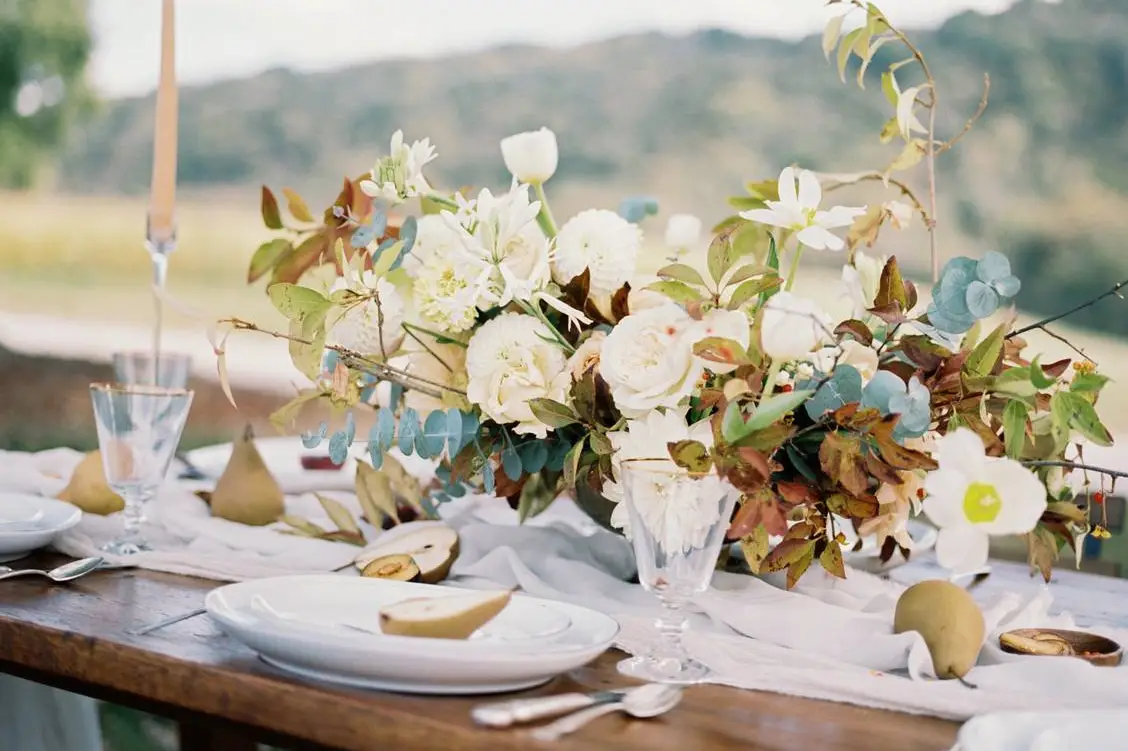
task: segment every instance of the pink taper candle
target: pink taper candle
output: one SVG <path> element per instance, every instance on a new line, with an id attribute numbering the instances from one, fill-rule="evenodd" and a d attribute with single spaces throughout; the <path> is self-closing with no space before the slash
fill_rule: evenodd
<path id="1" fill-rule="evenodd" d="M 172 239 L 174 232 L 174 212 L 176 181 L 177 148 L 178 96 L 175 72 L 175 25 L 173 0 L 162 0 L 161 68 L 156 100 L 153 164 L 149 218 L 149 235 L 151 240 L 159 242 Z"/>

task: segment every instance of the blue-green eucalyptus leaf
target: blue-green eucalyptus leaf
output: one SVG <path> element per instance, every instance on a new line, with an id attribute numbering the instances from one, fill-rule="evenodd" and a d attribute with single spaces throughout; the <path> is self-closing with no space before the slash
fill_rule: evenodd
<path id="1" fill-rule="evenodd" d="M 398 445 L 400 450 L 406 457 L 413 453 L 415 446 L 415 442 L 421 431 L 418 414 L 416 410 L 412 408 L 407 408 L 401 415 L 399 423 L 399 436 Z"/>
<path id="2" fill-rule="evenodd" d="M 370 431 L 369 442 L 379 447 L 380 451 L 384 452 L 390 449 L 393 443 L 395 430 L 395 418 L 393 412 L 388 407 L 383 407 L 378 411 L 376 420 Z"/>
<path id="3" fill-rule="evenodd" d="M 330 438 L 328 446 L 328 451 L 331 462 L 337 466 L 342 466 L 348 457 L 348 449 L 351 443 L 348 433 L 345 431 L 336 431 Z"/>
<path id="4" fill-rule="evenodd" d="M 968 286 L 966 294 L 966 302 L 969 313 L 979 319 L 986 318 L 994 314 L 999 309 L 1000 301 L 998 293 L 989 285 L 979 280 L 975 280 Z"/>
<path id="5" fill-rule="evenodd" d="M 549 453 L 545 440 L 537 440 L 524 443 L 518 450 L 524 472 L 531 474 L 541 471 L 545 466 Z"/>
<path id="6" fill-rule="evenodd" d="M 511 445 L 501 452 L 501 458 L 502 468 L 508 478 L 514 482 L 518 481 L 522 474 L 523 463 L 517 450 Z"/>
<path id="7" fill-rule="evenodd" d="M 448 440 L 447 425 L 447 417 L 445 412 L 441 410 L 435 410 L 428 414 L 424 422 L 422 430 L 416 438 L 415 447 L 418 454 L 424 458 L 434 458 L 442 454 Z"/>
<path id="8" fill-rule="evenodd" d="M 313 449 L 318 447 L 325 438 L 328 432 L 328 423 L 322 422 L 316 431 L 303 432 L 301 435 L 301 442 L 306 449 Z"/>
<path id="9" fill-rule="evenodd" d="M 835 410 L 847 404 L 861 401 L 863 392 L 862 383 L 862 377 L 859 371 L 851 365 L 842 364 L 836 367 L 830 379 L 823 383 L 804 405 L 808 414 L 812 419 L 817 420 L 827 413 Z"/>
<path id="10" fill-rule="evenodd" d="M 1011 267 L 1008 259 L 1002 254 L 996 251 L 988 251 L 978 262 L 976 266 L 976 276 L 978 280 L 987 284 L 991 284 L 1006 277 L 1011 276 Z"/>

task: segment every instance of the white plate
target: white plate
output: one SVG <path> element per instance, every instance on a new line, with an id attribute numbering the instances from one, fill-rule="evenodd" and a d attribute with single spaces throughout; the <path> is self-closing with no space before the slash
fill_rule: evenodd
<path id="1" fill-rule="evenodd" d="M 0 492 L 0 518 L 10 523 L 0 524 L 0 562 L 15 560 L 49 544 L 60 534 L 76 525 L 81 520 L 82 512 L 73 505 L 54 499 L 25 494 Z"/>
<path id="2" fill-rule="evenodd" d="M 367 455 L 367 442 L 358 441 L 350 448 L 349 457 L 339 468 L 323 469 L 305 469 L 300 462 L 303 456 L 327 456 L 328 440 L 315 449 L 305 449 L 300 437 L 278 436 L 279 437 L 256 438 L 254 442 L 268 469 L 286 493 L 295 494 L 313 491 L 338 490 L 351 490 L 355 487 L 356 457 Z M 187 453 L 188 460 L 205 475 L 216 480 L 222 473 L 232 453 L 232 443 L 227 443 L 200 448 Z M 407 470 L 425 482 L 434 475 L 434 464 L 415 456 L 405 458 L 396 448 L 389 453 L 405 464 Z"/>
<path id="3" fill-rule="evenodd" d="M 425 694 L 477 694 L 516 690 L 542 684 L 559 674 L 584 665 L 609 648 L 618 632 L 617 621 L 587 608 L 515 594 L 506 609 L 476 638 L 469 640 L 446 640 L 363 633 L 340 624 L 368 625 L 377 630 L 380 609 L 408 598 L 456 596 L 466 591 L 451 587 L 328 575 L 312 575 L 247 581 L 214 589 L 205 600 L 208 613 L 231 636 L 260 654 L 265 661 L 305 677 L 356 687 Z M 552 634 L 552 617 L 546 618 L 546 609 L 568 618 L 568 628 Z M 251 605 L 254 597 L 261 597 L 282 619 Z"/>

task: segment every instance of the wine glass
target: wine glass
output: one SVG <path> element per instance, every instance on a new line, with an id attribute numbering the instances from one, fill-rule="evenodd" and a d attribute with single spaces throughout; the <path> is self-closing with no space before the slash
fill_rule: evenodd
<path id="1" fill-rule="evenodd" d="M 710 673 L 707 667 L 689 657 L 682 644 L 682 636 L 688 625 L 683 608 L 695 596 L 708 588 L 739 491 L 725 479 L 712 472 L 694 472 L 678 466 L 668 459 L 628 459 L 620 464 L 620 477 L 630 521 L 629 532 L 635 553 L 640 583 L 660 599 L 665 612 L 654 621 L 660 638 L 652 654 L 630 658 L 619 663 L 618 670 L 625 675 L 652 682 L 693 683 L 700 681 Z"/>
<path id="2" fill-rule="evenodd" d="M 113 353 L 112 359 L 116 382 L 125 384 L 153 385 L 173 389 L 184 389 L 187 385 L 191 368 L 191 359 L 188 355 L 173 353 L 161 353 L 158 358 L 150 351 L 122 351 Z"/>
<path id="3" fill-rule="evenodd" d="M 104 470 L 108 485 L 124 499 L 124 531 L 120 538 L 103 547 L 104 551 L 119 555 L 130 555 L 150 549 L 140 533 L 144 503 L 152 498 L 162 483 L 179 442 L 194 393 L 184 389 L 170 389 L 157 386 L 112 384 L 91 384 L 90 388 Z"/>

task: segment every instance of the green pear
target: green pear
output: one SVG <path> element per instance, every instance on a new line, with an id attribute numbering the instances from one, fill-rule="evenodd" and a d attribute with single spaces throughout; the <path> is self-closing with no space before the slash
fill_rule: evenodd
<path id="1" fill-rule="evenodd" d="M 253 432 L 249 424 L 242 435 L 234 444 L 231 456 L 210 498 L 211 511 L 214 516 L 231 521 L 254 526 L 263 526 L 277 521 L 284 513 L 284 495 L 279 485 L 267 468 L 253 441 Z"/>
<path id="2" fill-rule="evenodd" d="M 120 511 L 124 508 L 124 500 L 107 485 L 101 452 L 96 450 L 87 454 L 75 468 L 67 485 L 57 497 L 61 500 L 70 503 L 88 514 L 106 515 Z"/>
<path id="3" fill-rule="evenodd" d="M 916 631 L 921 634 L 929 650 L 937 676 L 942 679 L 963 678 L 975 664 L 985 638 L 985 623 L 981 610 L 967 591 L 951 582 L 940 580 L 929 580 L 912 585 L 899 598 L 894 615 L 894 633 Z"/>

